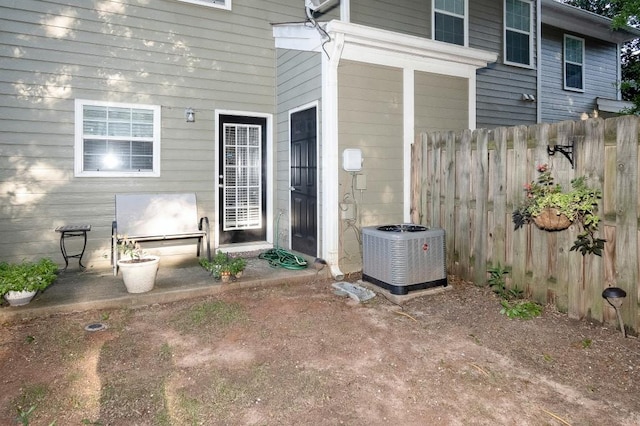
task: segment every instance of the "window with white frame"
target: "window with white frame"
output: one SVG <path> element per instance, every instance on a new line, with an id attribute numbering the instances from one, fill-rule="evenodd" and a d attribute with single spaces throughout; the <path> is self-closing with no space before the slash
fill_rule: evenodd
<path id="1" fill-rule="evenodd" d="M 77 99 L 75 103 L 75 176 L 126 176 L 149 177 L 160 175 L 160 131 L 161 109 L 159 105 L 146 105 L 105 102 Z"/>
<path id="2" fill-rule="evenodd" d="M 467 0 L 435 0 L 433 3 L 433 39 L 440 41 L 466 46 L 467 44 L 467 29 L 468 25 L 467 16 Z"/>
<path id="3" fill-rule="evenodd" d="M 584 91 L 584 39 L 568 35 L 564 35 L 564 88 L 567 90 Z"/>
<path id="4" fill-rule="evenodd" d="M 531 67 L 533 64 L 533 53 L 532 20 L 533 6 L 532 1 L 526 0 L 505 0 L 504 19 L 504 62 L 508 64 Z"/>
<path id="5" fill-rule="evenodd" d="M 231 10 L 231 0 L 177 0 L 182 2 L 200 5 L 224 9 Z"/>

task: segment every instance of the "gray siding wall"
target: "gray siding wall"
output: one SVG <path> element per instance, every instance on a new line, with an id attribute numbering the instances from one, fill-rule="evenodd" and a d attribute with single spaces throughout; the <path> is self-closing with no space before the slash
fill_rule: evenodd
<path id="1" fill-rule="evenodd" d="M 536 104 L 522 100 L 522 93 L 536 94 L 536 70 L 503 64 L 503 0 L 484 0 L 482 1 L 469 1 L 469 29 L 470 37 L 468 46 L 488 51 L 500 53 L 497 62 L 477 71 L 477 100 L 476 104 L 477 112 L 476 128 L 492 128 L 500 126 L 508 126 L 536 123 Z M 535 51 L 536 47 L 534 35 L 534 67 L 536 64 Z M 536 15 L 534 6 L 534 20 Z"/>
<path id="2" fill-rule="evenodd" d="M 399 0 L 395 1 L 369 0 L 352 0 L 350 4 L 351 22 L 358 24 L 427 38 L 431 38 L 431 2 L 422 0 Z"/>
<path id="3" fill-rule="evenodd" d="M 617 91 L 615 84 L 617 80 L 616 59 L 616 45 L 598 40 L 582 37 L 585 41 L 585 70 L 584 92 L 579 92 L 564 90 L 563 81 L 563 52 L 564 34 L 569 34 L 578 37 L 582 36 L 576 34 L 566 33 L 559 29 L 543 25 L 542 55 L 541 110 L 541 118 L 543 122 L 553 122 L 579 119 L 583 113 L 592 114 L 596 107 L 596 97 L 616 99 Z"/>
<path id="4" fill-rule="evenodd" d="M 55 227 L 63 224 L 92 223 L 84 263 L 92 267 L 107 267 L 115 192 L 197 192 L 200 214 L 214 218 L 216 178 L 214 174 L 215 142 L 214 109 L 238 110 L 262 113 L 275 113 L 275 47 L 270 23 L 305 19 L 300 0 L 233 0 L 233 11 L 228 11 L 169 0 L 146 2 L 127 0 L 116 2 L 0 0 L 0 172 L 1 178 L 0 261 L 13 261 L 49 256 L 62 264 Z M 74 102 L 75 98 L 162 105 L 161 177 L 156 178 L 74 178 Z M 196 110 L 196 123 L 186 123 L 183 116 L 186 106 Z"/>
<path id="5" fill-rule="evenodd" d="M 277 156 L 276 176 L 277 184 L 275 208 L 276 215 L 280 215 L 278 237 L 279 246 L 290 247 L 289 235 L 290 215 L 290 158 L 289 111 L 300 107 L 315 101 L 319 101 L 321 97 L 321 53 L 305 52 L 277 49 L 277 122 L 276 126 L 277 136 Z M 318 206 L 321 207 L 321 197 L 318 193 Z M 321 170 L 320 158 L 318 158 L 318 170 Z M 318 103 L 318 113 L 320 121 L 320 103 Z M 321 130 L 321 124 L 319 120 L 316 127 Z M 317 235 L 320 236 L 320 228 Z"/>
<path id="6" fill-rule="evenodd" d="M 367 190 L 352 192 L 352 175 L 339 166 L 340 202 L 347 200 L 357 201 L 359 216 L 358 226 L 368 226 L 401 222 L 403 218 L 403 122 L 402 69 L 378 66 L 346 61 L 341 61 L 339 68 L 339 153 L 348 148 L 358 148 L 362 150 L 364 164 L 361 172 L 366 178 Z M 351 226 L 345 221 L 341 221 L 341 269 L 346 273 L 361 270 L 360 248 L 356 234 L 357 229 Z"/>

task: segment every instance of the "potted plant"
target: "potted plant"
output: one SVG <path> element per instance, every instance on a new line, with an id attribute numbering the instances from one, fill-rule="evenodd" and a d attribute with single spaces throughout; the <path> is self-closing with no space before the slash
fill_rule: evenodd
<path id="1" fill-rule="evenodd" d="M 159 256 L 149 255 L 143 251 L 139 243 L 135 240 L 129 239 L 125 236 L 118 245 L 118 251 L 124 255 L 123 259 L 117 261 L 118 267 L 122 270 L 123 280 L 126 288 L 129 293 L 142 293 L 150 291 L 154 287 L 159 263 Z"/>
<path id="2" fill-rule="evenodd" d="M 246 267 L 247 263 L 246 259 L 245 259 L 241 257 L 234 257 L 230 262 L 230 270 L 231 274 L 237 278 L 239 278 L 242 276 L 243 272 Z"/>
<path id="3" fill-rule="evenodd" d="M 231 268 L 231 263 L 226 263 L 222 265 L 221 265 L 219 269 L 220 273 L 220 278 L 223 283 L 227 283 L 231 280 L 233 273 L 232 275 Z"/>
<path id="4" fill-rule="evenodd" d="M 580 251 L 582 255 L 589 254 L 602 255 L 605 240 L 595 237 L 600 221 L 597 211 L 598 201 L 601 197 L 601 191 L 587 186 L 584 177 L 575 178 L 571 182 L 572 190 L 564 191 L 561 185 L 555 183 L 547 164 L 537 166 L 537 170 L 540 174 L 537 180 L 525 185 L 526 197 L 524 202 L 513 212 L 512 217 L 516 230 L 523 226 L 532 222 L 541 229 L 551 231 L 556 231 L 568 228 L 573 223 L 577 223 L 582 229 L 570 250 Z"/>
<path id="5" fill-rule="evenodd" d="M 219 279 L 225 282 L 231 281 L 231 277 L 240 278 L 247 264 L 246 258 L 238 257 L 231 258 L 228 254 L 218 250 L 211 261 L 204 259 L 200 259 L 200 265 L 210 273 L 215 279 Z"/>
<path id="6" fill-rule="evenodd" d="M 17 264 L 12 264 L 4 262 L 0 263 L 0 294 L 8 301 L 11 306 L 19 306 L 28 304 L 37 292 L 45 289 L 54 282 L 57 277 L 58 266 L 51 260 L 47 258 L 43 258 L 36 262 L 24 262 Z"/>

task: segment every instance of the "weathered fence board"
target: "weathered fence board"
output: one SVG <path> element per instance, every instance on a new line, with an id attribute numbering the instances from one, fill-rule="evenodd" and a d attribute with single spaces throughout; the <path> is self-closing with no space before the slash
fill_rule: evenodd
<path id="1" fill-rule="evenodd" d="M 638 247 L 639 242 L 638 213 L 640 207 L 638 173 L 638 137 L 640 117 L 623 117 L 606 120 L 598 119 L 485 130 L 423 134 L 416 138 L 417 147 L 412 150 L 412 197 L 411 216 L 414 221 L 444 228 L 446 232 L 448 272 L 482 285 L 486 283 L 488 268 L 499 264 L 512 267 L 508 279 L 509 285 L 525 289 L 530 296 L 541 303 L 552 303 L 573 318 L 587 318 L 615 323 L 615 314 L 601 296 L 603 289 L 611 285 L 622 288 L 628 293 L 623 308 L 623 318 L 628 329 L 638 331 L 638 301 L 640 297 Z M 578 225 L 572 225 L 567 231 L 547 232 L 530 225 L 514 231 L 511 213 L 525 198 L 524 184 L 537 178 L 536 165 L 550 164 L 555 181 L 568 189 L 573 178 L 585 175 L 589 186 L 600 188 L 604 194 L 599 207 L 601 224 L 598 236 L 607 240 L 603 256 L 583 255 L 570 249 L 579 231 Z M 550 153 L 556 145 L 566 146 L 576 143 L 573 155 L 574 168 L 561 152 Z"/>
<path id="2" fill-rule="evenodd" d="M 625 324 L 630 324 L 637 320 L 638 310 L 637 302 L 638 286 L 638 182 L 637 166 L 638 162 L 638 120 L 627 117 L 616 121 L 616 136 L 617 155 L 616 166 L 617 170 L 616 179 L 616 286 L 621 288 L 627 292 L 627 296 L 623 305 L 623 316 Z"/>

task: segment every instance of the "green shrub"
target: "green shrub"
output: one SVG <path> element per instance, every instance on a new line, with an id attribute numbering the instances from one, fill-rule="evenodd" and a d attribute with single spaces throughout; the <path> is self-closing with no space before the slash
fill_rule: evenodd
<path id="1" fill-rule="evenodd" d="M 58 267 L 53 261 L 47 258 L 43 258 L 37 262 L 24 262 L 17 264 L 13 264 L 4 262 L 0 263 L 0 295 L 3 295 L 10 291 L 36 291 L 43 290 L 53 283 L 57 277 Z"/>

